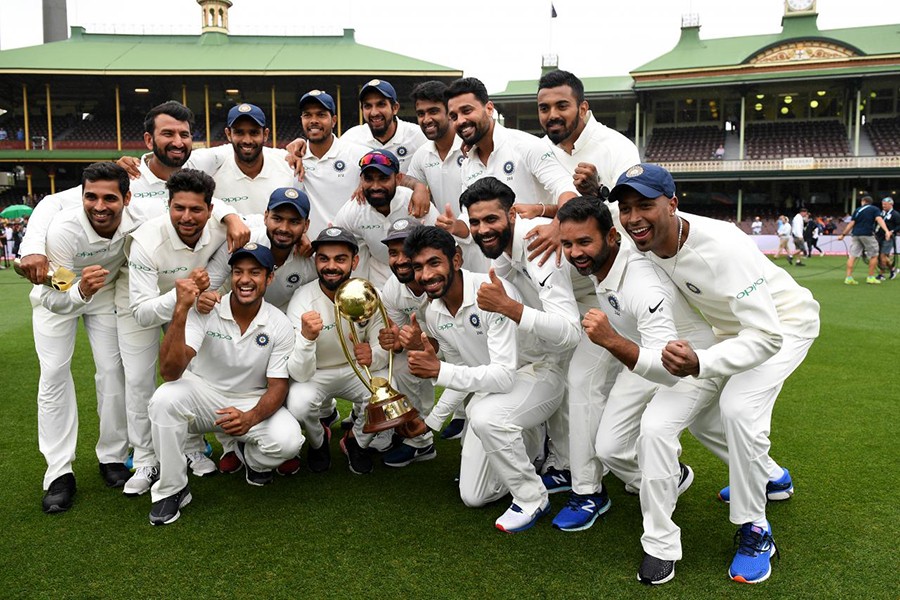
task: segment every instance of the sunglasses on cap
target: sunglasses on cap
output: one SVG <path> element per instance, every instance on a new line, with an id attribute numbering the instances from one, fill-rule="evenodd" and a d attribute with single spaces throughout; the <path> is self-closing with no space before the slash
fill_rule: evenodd
<path id="1" fill-rule="evenodd" d="M 377 153 L 371 153 L 364 155 L 360 160 L 358 165 L 362 168 L 372 165 L 379 165 L 388 167 L 397 170 L 398 166 L 391 158 L 383 154 Z"/>

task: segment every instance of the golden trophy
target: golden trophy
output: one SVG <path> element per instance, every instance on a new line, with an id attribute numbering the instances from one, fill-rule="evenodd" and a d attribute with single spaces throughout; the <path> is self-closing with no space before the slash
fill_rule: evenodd
<path id="1" fill-rule="evenodd" d="M 425 423 L 418 418 L 419 414 L 405 396 L 391 386 L 393 362 L 393 352 L 389 352 L 387 379 L 377 376 L 372 376 L 367 366 L 362 365 L 362 372 L 347 346 L 342 324 L 344 319 L 354 324 L 364 322 L 370 319 L 379 311 L 386 326 L 389 321 L 386 311 L 373 285 L 367 280 L 360 278 L 351 278 L 337 289 L 334 300 L 336 324 L 340 342 L 345 356 L 357 376 L 372 394 L 366 408 L 366 423 L 363 429 L 364 433 L 375 433 L 393 428 L 403 437 L 414 437 L 423 433 L 428 429 Z M 350 326 L 350 338 L 354 344 L 359 343 L 356 327 Z"/>
<path id="2" fill-rule="evenodd" d="M 59 291 L 66 291 L 72 287 L 77 276 L 74 272 L 64 267 L 59 267 L 54 270 L 49 270 L 42 284 Z M 13 265 L 16 273 L 20 276 L 27 279 L 26 273 L 22 270 L 20 259 L 16 258 Z"/>

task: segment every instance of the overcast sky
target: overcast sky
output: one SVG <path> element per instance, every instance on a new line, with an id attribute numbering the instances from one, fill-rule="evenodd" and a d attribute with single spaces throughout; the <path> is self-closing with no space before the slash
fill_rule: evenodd
<path id="1" fill-rule="evenodd" d="M 356 0 L 329 0 L 321 3 L 304 0 L 234 0 L 229 15 L 232 34 L 272 35 L 333 33 L 343 28 L 355 28 L 357 42 L 463 70 L 483 80 L 491 93 L 505 89 L 508 80 L 539 78 L 542 55 L 551 51 L 559 56 L 559 66 L 583 77 L 624 74 L 672 48 L 678 40 L 682 14 L 698 13 L 701 21 L 701 38 L 718 38 L 779 32 L 784 0 L 553 0 L 558 17 L 550 20 L 551 2 L 546 0 L 484 0 L 473 2 L 440 2 L 432 0 L 387 0 L 379 2 Z M 195 0 L 67 0 L 69 25 L 83 25 L 90 31 L 198 34 L 200 29 L 200 9 Z M 900 24 L 900 3 L 896 0 L 817 0 L 820 30 L 879 24 Z M 41 0 L 0 0 L 0 50 L 42 43 Z"/>

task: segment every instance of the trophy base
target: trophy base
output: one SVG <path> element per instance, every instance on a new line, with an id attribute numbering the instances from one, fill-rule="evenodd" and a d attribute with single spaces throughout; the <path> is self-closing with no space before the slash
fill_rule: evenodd
<path id="1" fill-rule="evenodd" d="M 418 411 L 410 405 L 404 396 L 376 402 L 370 402 L 366 407 L 366 423 L 363 428 L 363 433 L 376 433 L 390 429 L 400 427 L 418 418 Z"/>

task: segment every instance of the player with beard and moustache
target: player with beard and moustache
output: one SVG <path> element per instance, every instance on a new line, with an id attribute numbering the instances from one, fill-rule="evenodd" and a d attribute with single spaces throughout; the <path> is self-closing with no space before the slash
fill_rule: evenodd
<path id="1" fill-rule="evenodd" d="M 294 333 L 286 316 L 263 300 L 265 291 L 274 274 L 274 260 L 268 248 L 250 242 L 230 257 L 232 290 L 210 314 L 202 315 L 192 307 L 201 291 L 192 278 L 178 280 L 176 286 L 176 304 L 171 322 L 160 348 L 160 372 L 166 382 L 154 393 L 150 406 L 154 440 L 159 452 L 161 467 L 160 478 L 151 491 L 153 503 L 149 517 L 152 525 L 170 524 L 180 517 L 180 509 L 191 501 L 184 456 L 185 440 L 189 433 L 223 431 L 239 439 L 248 483 L 259 487 L 273 480 L 272 469 L 286 459 L 297 454 L 304 440 L 299 425 L 283 406 L 288 388 L 287 358 L 293 347 Z"/>
<path id="2" fill-rule="evenodd" d="M 455 124 L 450 120 L 444 95 L 447 85 L 438 81 L 427 81 L 416 85 L 410 96 L 415 103 L 416 116 L 420 127 L 428 141 L 417 149 L 409 165 L 408 175 L 427 184 L 433 201 L 440 214 L 436 225 L 454 234 L 462 250 L 464 263 L 469 271 L 487 272 L 489 261 L 472 242 L 466 223 L 461 218 L 459 200 L 461 186 L 461 166 L 465 157 L 462 151 L 463 140 L 456 134 Z"/>
<path id="3" fill-rule="evenodd" d="M 475 393 L 467 406 L 468 430 L 463 440 L 459 486 L 461 499 L 466 506 L 480 507 L 512 493 L 513 501 L 508 510 L 496 520 L 495 527 L 509 533 L 526 530 L 551 509 L 549 498 L 532 462 L 543 447 L 542 425 L 561 402 L 564 386 L 564 376 L 555 357 L 556 351 L 534 335 L 517 328 L 516 323 L 504 315 L 482 309 L 475 300 L 483 285 L 503 285 L 506 296 L 521 303 L 521 297 L 514 286 L 492 275 L 473 273 L 461 268 L 461 256 L 451 235 L 440 228 L 424 226 L 414 229 L 405 241 L 404 250 L 412 262 L 416 280 L 431 300 L 426 310 L 424 329 L 417 342 L 411 335 L 405 338 L 410 371 L 418 377 L 435 379 L 435 384 L 462 393 Z M 443 351 L 443 361 L 436 356 L 436 347 Z M 400 331 L 408 332 L 409 324 Z"/>
<path id="4" fill-rule="evenodd" d="M 481 286 L 478 293 L 479 307 L 506 316 L 518 324 L 518 330 L 535 335 L 548 345 L 557 349 L 557 362 L 561 370 L 567 370 L 572 351 L 583 337 L 579 323 L 579 311 L 573 291 L 571 270 L 567 265 L 560 268 L 551 263 L 540 264 L 537 258 L 529 259 L 525 234 L 549 222 L 546 218 L 525 219 L 514 210 L 515 194 L 511 188 L 493 177 L 485 177 L 473 183 L 461 196 L 460 203 L 466 210 L 473 239 L 487 258 L 493 259 L 492 272 L 515 285 L 524 299 L 524 303 L 512 302 L 497 283 Z M 569 424 L 567 404 L 564 400 L 548 421 L 548 455 L 542 468 L 542 480 L 549 493 L 569 490 L 571 486 L 569 470 Z"/>
<path id="5" fill-rule="evenodd" d="M 399 218 L 408 217 L 407 208 L 412 191 L 400 185 L 399 161 L 390 151 L 374 150 L 365 154 L 358 162 L 361 170 L 360 181 L 366 203 L 361 205 L 353 200 L 346 202 L 336 215 L 333 224 L 352 233 L 358 240 L 360 251 L 360 259 L 356 274 L 371 281 L 377 290 L 381 290 L 391 275 L 387 247 L 380 241 L 388 234 L 391 224 Z M 415 219 L 419 223 L 434 225 L 439 217 L 435 207 L 429 204 L 429 209 L 422 219 Z"/>
<path id="6" fill-rule="evenodd" d="M 336 136 L 334 130 L 336 123 L 336 105 L 331 95 L 321 90 L 311 90 L 300 98 L 301 123 L 306 142 L 306 147 L 302 159 L 304 175 L 300 187 L 308 194 L 314 210 L 310 216 L 309 235 L 313 239 L 333 220 L 338 211 L 353 195 L 359 185 L 359 159 L 370 150 L 364 146 Z"/>
<path id="7" fill-rule="evenodd" d="M 39 448 L 47 463 L 43 484 L 42 509 L 47 514 L 63 512 L 71 508 L 76 487 L 72 464 L 75 459 L 78 424 L 78 409 L 71 369 L 79 317 L 83 319 L 94 358 L 97 407 L 100 428 L 96 451 L 100 472 L 108 487 L 122 487 L 131 475 L 124 464 L 128 449 L 125 406 L 125 381 L 117 343 L 114 295 L 114 282 L 125 259 L 124 248 L 128 233 L 136 227 L 125 210 L 130 200 L 128 175 L 114 163 L 93 163 L 82 174 L 83 205 L 56 213 L 48 231 L 47 256 L 56 268 L 65 267 L 77 275 L 76 283 L 65 292 L 43 285 L 34 287 L 29 298 L 34 308 L 33 329 L 35 347 L 40 365 L 37 400 Z"/>
<path id="8" fill-rule="evenodd" d="M 671 518 L 679 495 L 692 484 L 693 470 L 679 462 L 681 433 L 687 428 L 717 456 L 727 461 L 727 450 L 716 400 L 724 379 L 679 379 L 664 369 L 661 352 L 670 339 L 687 339 L 696 347 L 705 349 L 718 341 L 710 326 L 693 310 L 662 271 L 628 244 L 620 246 L 609 208 L 599 198 L 583 197 L 570 200 L 559 211 L 561 243 L 568 261 L 595 285 L 601 308 L 589 310 L 582 321 L 588 338 L 618 360 L 607 368 L 615 375 L 612 387 L 586 405 L 571 405 L 572 439 L 573 496 L 553 522 L 562 531 L 584 531 L 611 505 L 601 479 L 606 469 L 610 469 L 632 489 L 639 488 L 645 530 L 641 540 L 645 554 L 637 578 L 645 584 L 662 584 L 674 578 L 674 563 L 682 557 L 679 529 Z"/>
<path id="9" fill-rule="evenodd" d="M 570 176 L 551 152 L 535 137 L 524 132 L 505 128 L 493 119 L 494 107 L 482 82 L 475 78 L 462 78 L 453 82 L 445 93 L 450 119 L 455 123 L 457 134 L 469 149 L 468 154 L 462 165 L 461 183 L 464 190 L 482 177 L 493 176 L 513 189 L 520 204 L 533 205 L 527 215 L 553 218 L 557 206 L 578 195 Z M 542 263 L 555 253 L 559 263 L 558 242 L 558 223 L 552 221 L 529 233 L 526 237 L 533 240 L 529 246 L 530 257 L 541 256 Z"/>
<path id="10" fill-rule="evenodd" d="M 269 136 L 265 113 L 257 105 L 242 103 L 231 108 L 228 113 L 225 134 L 230 144 L 211 150 L 198 151 L 198 162 L 206 151 L 217 155 L 217 168 L 208 172 L 216 182 L 217 198 L 241 215 L 264 214 L 271 190 L 281 187 L 290 187 L 294 185 L 294 172 L 285 161 L 286 151 L 266 146 Z"/>
<path id="11" fill-rule="evenodd" d="M 318 279 L 303 286 L 295 293 L 289 304 L 287 314 L 297 334 L 294 349 L 288 361 L 288 368 L 292 381 L 287 401 L 287 408 L 301 424 L 309 441 L 307 463 L 310 470 L 317 473 L 329 470 L 331 463 L 330 446 L 331 431 L 319 421 L 323 403 L 329 398 L 340 397 L 352 402 L 357 414 L 363 414 L 371 393 L 357 377 L 343 352 L 335 319 L 334 295 L 339 286 L 349 279 L 359 260 L 356 238 L 350 231 L 335 227 L 326 227 L 312 243 Z M 360 342 L 353 349 L 358 364 L 368 366 L 372 372 L 387 367 L 387 353 L 377 344 L 371 345 L 385 325 L 378 313 L 364 324 L 346 322 L 345 327 L 355 327 Z M 341 441 L 341 449 L 348 457 L 350 470 L 357 475 L 372 472 L 374 462 L 366 449 L 374 436 L 363 432 L 364 419 L 357 419 Z"/>
<path id="12" fill-rule="evenodd" d="M 784 382 L 802 362 L 819 332 L 819 305 L 808 291 L 761 253 L 753 240 L 731 224 L 677 211 L 678 202 L 671 173 L 657 165 L 643 163 L 626 170 L 609 196 L 619 204 L 620 222 L 639 250 L 666 273 L 694 309 L 710 323 L 721 341 L 705 349 L 696 348 L 687 340 L 672 340 L 663 349 L 662 362 L 667 370 L 678 377 L 727 378 L 718 403 L 728 444 L 729 486 L 719 494 L 730 501 L 730 521 L 738 526 L 739 548 L 729 569 L 731 579 L 746 583 L 759 583 L 771 574 L 771 556 L 775 549 L 771 525 L 766 517 L 766 500 L 786 500 L 794 493 L 790 474 L 769 458 L 772 409 Z"/>
<path id="13" fill-rule="evenodd" d="M 615 130 L 605 126 L 594 119 L 584 95 L 584 84 L 570 72 L 556 70 L 543 75 L 538 84 L 537 102 L 538 118 L 547 143 L 563 166 L 572 176 L 575 187 L 582 195 L 606 198 L 622 172 L 639 161 L 639 153 L 633 142 Z"/>

